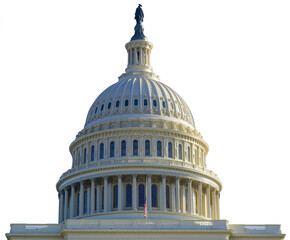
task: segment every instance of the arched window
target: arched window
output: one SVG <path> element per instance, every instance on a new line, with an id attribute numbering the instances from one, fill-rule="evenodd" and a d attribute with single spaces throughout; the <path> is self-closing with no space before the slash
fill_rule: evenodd
<path id="1" fill-rule="evenodd" d="M 145 156 L 150 156 L 150 142 L 151 141 L 147 140 L 145 142 Z"/>
<path id="2" fill-rule="evenodd" d="M 96 114 L 98 110 L 98 107 L 96 107 L 95 112 Z"/>
<path id="3" fill-rule="evenodd" d="M 162 157 L 162 145 L 161 141 L 157 141 L 157 155 L 158 157 Z"/>
<path id="4" fill-rule="evenodd" d="M 86 214 L 88 209 L 86 208 L 88 207 L 87 204 L 88 196 L 87 191 L 84 191 L 84 214 Z"/>
<path id="5" fill-rule="evenodd" d="M 134 106 L 138 106 L 138 99 L 134 99 Z"/>
<path id="6" fill-rule="evenodd" d="M 95 153 L 95 149 L 94 145 L 92 146 L 91 147 L 91 161 L 94 161 L 95 159 L 95 155 L 94 157 Z"/>
<path id="7" fill-rule="evenodd" d="M 104 104 L 102 104 L 101 106 L 101 110 L 102 112 L 104 108 Z"/>
<path id="8" fill-rule="evenodd" d="M 120 105 L 120 101 L 118 99 L 116 102 L 116 107 L 117 109 Z"/>
<path id="9" fill-rule="evenodd" d="M 126 207 L 132 207 L 132 186 L 131 184 L 127 184 L 126 187 Z"/>
<path id="10" fill-rule="evenodd" d="M 152 207 L 157 207 L 157 185 L 155 184 L 154 183 L 151 187 L 152 202 Z"/>
<path id="11" fill-rule="evenodd" d="M 145 189 L 144 184 L 140 184 L 139 187 L 139 207 L 143 207 L 144 206 L 145 198 Z"/>
<path id="12" fill-rule="evenodd" d="M 173 154 L 172 143 L 170 142 L 168 142 L 168 156 L 169 158 L 173 158 Z"/>
<path id="13" fill-rule="evenodd" d="M 144 106 L 147 106 L 148 104 L 148 100 L 146 99 L 145 98 L 143 102 Z"/>
<path id="14" fill-rule="evenodd" d="M 109 102 L 107 108 L 110 109 L 111 107 L 111 102 Z"/>
<path id="15" fill-rule="evenodd" d="M 118 208 L 118 185 L 114 185 L 113 190 L 113 208 Z"/>
<path id="16" fill-rule="evenodd" d="M 112 141 L 110 143 L 110 156 L 111 158 L 114 157 L 115 153 L 115 143 L 116 142 Z"/>
<path id="17" fill-rule="evenodd" d="M 85 147 L 84 152 L 84 164 L 86 164 L 87 160 L 87 149 Z"/>
<path id="18" fill-rule="evenodd" d="M 126 141 L 124 140 L 122 140 L 121 145 L 121 156 L 126 156 Z"/>
<path id="19" fill-rule="evenodd" d="M 157 102 L 154 98 L 153 102 L 153 106 L 156 107 L 157 107 Z"/>
<path id="20" fill-rule="evenodd" d="M 187 154 L 187 159 L 189 163 L 190 161 L 190 147 L 188 145 Z"/>
<path id="21" fill-rule="evenodd" d="M 170 208 L 170 199 L 169 195 L 170 193 L 170 189 L 168 185 L 166 187 L 166 208 Z"/>
<path id="22" fill-rule="evenodd" d="M 138 142 L 139 141 L 135 140 L 133 142 L 133 155 L 136 156 L 138 155 Z"/>
<path id="23" fill-rule="evenodd" d="M 183 145 L 179 144 L 178 149 L 178 156 L 181 161 L 182 158 L 182 146 Z"/>
<path id="24" fill-rule="evenodd" d="M 163 108 L 166 108 L 166 104 L 165 101 L 162 101 L 162 104 Z"/>
<path id="25" fill-rule="evenodd" d="M 100 159 L 103 159 L 104 157 L 104 143 L 101 143 L 100 146 Z"/>

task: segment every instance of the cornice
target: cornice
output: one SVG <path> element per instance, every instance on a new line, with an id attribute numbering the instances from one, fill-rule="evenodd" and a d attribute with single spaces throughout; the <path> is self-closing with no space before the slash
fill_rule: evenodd
<path id="1" fill-rule="evenodd" d="M 220 192 L 222 188 L 222 184 L 218 178 L 204 172 L 196 171 L 198 170 L 184 168 L 180 167 L 180 168 L 172 166 L 167 166 L 141 165 L 135 166 L 137 165 L 120 165 L 118 166 L 112 166 L 100 167 L 90 168 L 73 173 L 63 178 L 60 178 L 56 185 L 57 191 L 58 191 L 60 187 L 64 182 L 74 178 L 80 176 L 95 172 L 99 172 L 112 170 L 119 169 L 141 169 L 139 168 L 146 169 L 157 169 L 170 170 L 174 170 L 182 172 L 193 173 L 207 178 L 215 182 L 219 186 L 219 190 Z"/>
<path id="2" fill-rule="evenodd" d="M 64 237 L 60 234 L 56 234 L 44 233 L 6 233 L 5 236 L 6 236 L 8 240 L 15 238 L 21 239 L 22 238 L 26 239 L 29 238 L 47 238 L 57 238 L 61 239 Z"/>

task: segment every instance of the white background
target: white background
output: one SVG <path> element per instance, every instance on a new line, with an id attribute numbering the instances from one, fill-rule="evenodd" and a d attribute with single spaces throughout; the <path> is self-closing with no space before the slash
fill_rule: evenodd
<path id="1" fill-rule="evenodd" d="M 290 2 L 281 0 L 205 1 L 143 1 L 145 35 L 154 46 L 151 56 L 151 65 L 162 81 L 182 96 L 191 109 L 196 122 L 196 126 L 211 147 L 207 159 L 208 167 L 217 173 L 223 183 L 221 195 L 221 218 L 233 223 L 248 224 L 282 224 L 282 232 L 290 234 L 289 217 L 290 210 L 289 206 L 290 116 L 289 110 L 290 50 Z M 139 2 L 135 1 L 79 1 L 1 0 L 0 5 L 0 102 L 1 106 L 0 140 L 1 182 L 0 201 L 0 237 L 5 238 L 4 233 L 9 232 L 9 223 L 56 223 L 58 218 L 58 199 L 55 185 L 62 173 L 71 167 L 71 158 L 68 148 L 75 136 L 83 127 L 88 110 L 95 99 L 104 89 L 116 82 L 127 66 L 127 54 L 124 46 L 133 35 L 135 9 Z"/>

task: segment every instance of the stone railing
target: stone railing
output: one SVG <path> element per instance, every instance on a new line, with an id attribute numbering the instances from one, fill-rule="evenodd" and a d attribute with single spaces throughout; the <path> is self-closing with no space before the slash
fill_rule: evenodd
<path id="1" fill-rule="evenodd" d="M 206 221 L 200 220 L 196 221 L 188 220 L 151 220 L 145 219 L 147 220 L 67 220 L 64 225 L 64 229 L 135 229 L 144 230 L 142 229 L 149 230 L 228 230 L 227 225 L 227 221 L 223 220 L 216 220 Z"/>
<path id="2" fill-rule="evenodd" d="M 33 233 L 38 233 L 55 234 L 59 234 L 61 230 L 63 225 L 59 224 L 11 224 L 11 228 L 10 233 L 28 233 L 26 234 Z"/>
<path id="3" fill-rule="evenodd" d="M 237 235 L 240 234 L 281 234 L 280 225 L 229 225 L 232 231 L 232 233 Z"/>

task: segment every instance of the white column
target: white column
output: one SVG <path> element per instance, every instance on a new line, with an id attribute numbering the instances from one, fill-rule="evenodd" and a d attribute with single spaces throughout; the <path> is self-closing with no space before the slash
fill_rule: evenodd
<path id="1" fill-rule="evenodd" d="M 151 174 L 147 175 L 147 210 L 150 211 L 152 210 L 152 195 L 151 190 L 152 186 L 150 185 L 152 185 L 151 180 L 151 175 L 149 175 Z"/>
<path id="2" fill-rule="evenodd" d="M 183 213 L 186 213 L 186 197 L 185 188 L 184 184 L 181 184 L 181 209 Z"/>
<path id="3" fill-rule="evenodd" d="M 118 211 L 121 211 L 122 209 L 122 175 L 118 175 Z"/>
<path id="4" fill-rule="evenodd" d="M 206 193 L 207 196 L 207 217 L 210 218 L 210 187 L 208 184 L 206 188 L 207 194 Z"/>
<path id="5" fill-rule="evenodd" d="M 134 63 L 136 66 L 137 62 L 137 48 L 134 48 Z"/>
<path id="6" fill-rule="evenodd" d="M 107 212 L 108 206 L 108 181 L 107 177 L 104 177 L 104 199 L 103 197 L 104 201 L 104 207 L 103 212 Z"/>
<path id="7" fill-rule="evenodd" d="M 142 47 L 140 47 L 140 54 L 139 52 L 140 56 L 139 54 L 140 58 L 139 61 L 140 59 L 139 63 L 140 65 L 143 64 L 143 56 Z"/>
<path id="8" fill-rule="evenodd" d="M 199 212 L 198 212 L 201 217 L 202 215 L 202 184 L 200 181 L 198 187 L 198 192 L 199 196 L 198 197 L 198 202 Z"/>
<path id="9" fill-rule="evenodd" d="M 136 177 L 138 176 L 134 175 L 133 176 L 133 184 L 132 188 L 133 187 L 132 192 L 132 196 L 133 204 L 132 202 L 133 211 L 137 211 L 137 188 Z"/>
<path id="10" fill-rule="evenodd" d="M 79 214 L 80 216 L 83 215 L 84 211 L 84 183 L 82 180 L 80 183 L 80 201 L 79 210 Z"/>
<path id="11" fill-rule="evenodd" d="M 216 219 L 220 219 L 220 209 L 219 196 L 219 192 L 217 192 L 216 195 L 216 200 L 217 210 L 217 214 Z"/>
<path id="12" fill-rule="evenodd" d="M 173 182 L 171 184 L 171 202 L 170 200 L 171 204 L 171 208 L 172 212 L 175 212 L 176 210 L 175 195 L 175 186 Z"/>
<path id="13" fill-rule="evenodd" d="M 68 207 L 68 188 L 65 188 L 65 192 L 64 207 L 64 219 L 65 221 L 68 217 L 68 213 L 67 215 L 68 211 L 67 213 Z"/>
<path id="14" fill-rule="evenodd" d="M 180 179 L 178 176 L 176 179 L 176 184 L 175 189 L 176 187 L 176 193 L 175 198 L 176 196 L 176 202 L 175 200 L 176 204 L 176 212 L 178 212 L 179 214 L 180 210 L 180 202 L 179 195 L 180 197 L 179 188 L 179 183 Z"/>
<path id="15" fill-rule="evenodd" d="M 97 189 L 97 197 L 96 202 L 97 200 L 97 206 L 95 207 L 97 207 L 96 211 L 99 213 L 100 212 L 101 202 L 101 188 L 100 184 L 97 184 L 96 191 Z"/>
<path id="16" fill-rule="evenodd" d="M 196 200 L 197 202 L 195 191 L 195 189 L 192 193 L 192 204 L 193 202 L 192 206 L 192 210 L 193 214 L 196 214 Z"/>
<path id="17" fill-rule="evenodd" d="M 189 213 L 193 214 L 192 201 L 192 181 L 193 180 L 189 179 L 188 184 L 188 209 Z"/>
<path id="18" fill-rule="evenodd" d="M 216 201 L 216 191 L 217 190 L 213 189 L 212 200 L 213 200 L 212 213 L 212 219 L 217 219 L 216 217 L 217 213 L 216 215 L 217 210 Z"/>
<path id="19" fill-rule="evenodd" d="M 88 187 L 86 188 L 87 196 L 87 203 L 86 201 L 87 209 L 86 214 L 89 214 L 90 212 L 90 208 L 91 210 L 90 206 L 91 198 L 91 193 L 90 189 L 91 191 L 90 187 Z"/>
<path id="20" fill-rule="evenodd" d="M 161 209 L 162 211 L 166 211 L 166 176 L 164 175 L 162 175 L 162 195 L 161 202 L 162 200 L 161 205 Z"/>
<path id="21" fill-rule="evenodd" d="M 74 216 L 75 208 L 75 203 L 74 205 L 75 199 L 75 188 L 73 184 L 71 186 L 71 190 L 70 205 L 70 218 L 71 220 Z"/>
<path id="22" fill-rule="evenodd" d="M 63 220 L 63 194 L 60 190 L 59 197 L 59 222 L 60 224 Z"/>
<path id="23" fill-rule="evenodd" d="M 90 199 L 90 213 L 93 214 L 94 214 L 95 210 L 95 180 L 93 179 L 91 179 L 91 184 Z"/>

